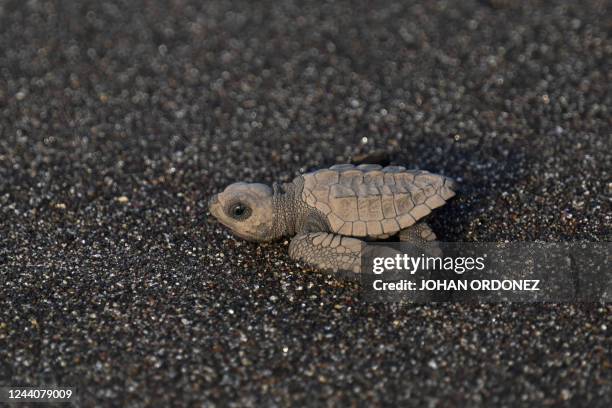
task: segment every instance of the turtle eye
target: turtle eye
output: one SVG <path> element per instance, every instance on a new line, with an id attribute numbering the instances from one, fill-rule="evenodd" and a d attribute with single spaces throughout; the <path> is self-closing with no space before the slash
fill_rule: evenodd
<path id="1" fill-rule="evenodd" d="M 230 207 L 229 214 L 231 217 L 237 220 L 244 220 L 250 216 L 251 215 L 251 211 L 249 207 L 248 207 L 242 203 L 239 202 L 234 204 Z"/>

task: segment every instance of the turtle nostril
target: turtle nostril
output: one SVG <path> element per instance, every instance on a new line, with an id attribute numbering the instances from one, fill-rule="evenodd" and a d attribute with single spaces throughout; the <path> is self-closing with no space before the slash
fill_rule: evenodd
<path id="1" fill-rule="evenodd" d="M 209 204 L 208 202 L 209 209 L 210 208 L 214 205 L 218 203 L 218 194 L 214 194 L 209 200 Z"/>

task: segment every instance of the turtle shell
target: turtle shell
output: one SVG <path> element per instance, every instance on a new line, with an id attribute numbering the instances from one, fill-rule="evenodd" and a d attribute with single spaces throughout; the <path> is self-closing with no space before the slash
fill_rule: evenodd
<path id="1" fill-rule="evenodd" d="M 346 236 L 380 238 L 388 237 L 414 224 L 420 219 L 430 213 L 432 209 L 442 206 L 454 195 L 454 182 L 449 178 L 420 170 L 407 170 L 401 166 L 382 166 L 370 164 L 356 166 L 349 164 L 342 164 L 303 175 L 304 185 L 301 198 L 310 206 L 325 214 L 333 232 Z"/>

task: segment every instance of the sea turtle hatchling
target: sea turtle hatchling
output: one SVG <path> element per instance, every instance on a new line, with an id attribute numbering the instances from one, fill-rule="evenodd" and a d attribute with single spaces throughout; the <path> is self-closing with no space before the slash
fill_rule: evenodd
<path id="1" fill-rule="evenodd" d="M 361 253 L 366 241 L 385 239 L 397 235 L 400 241 L 406 241 L 418 246 L 436 239 L 435 235 L 425 222 L 420 220 L 455 195 L 455 183 L 449 178 L 420 170 L 408 170 L 400 166 L 361 165 L 341 164 L 296 177 L 292 182 L 280 185 L 275 183 L 272 188 L 264 184 L 239 182 L 230 185 L 222 192 L 212 197 L 209 203 L 210 213 L 238 236 L 250 241 L 271 241 L 286 236 L 293 236 L 288 251 L 292 259 L 301 260 L 324 270 L 335 271 L 361 272 Z"/>

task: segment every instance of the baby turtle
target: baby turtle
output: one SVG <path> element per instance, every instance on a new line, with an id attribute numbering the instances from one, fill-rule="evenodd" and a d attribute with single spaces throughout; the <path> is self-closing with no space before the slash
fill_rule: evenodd
<path id="1" fill-rule="evenodd" d="M 455 195 L 455 183 L 447 177 L 419 170 L 408 170 L 400 166 L 393 166 L 341 164 L 296 177 L 292 182 L 281 185 L 275 183 L 272 188 L 264 184 L 243 182 L 231 184 L 222 192 L 212 197 L 209 203 L 210 213 L 241 238 L 258 242 L 271 241 L 286 236 L 292 236 L 288 254 L 294 259 L 304 261 L 324 270 L 360 273 L 361 253 L 365 241 L 385 239 L 397 235 L 399 239 L 422 247 L 426 242 L 435 240 L 436 236 L 425 222 L 420 220 Z"/>

